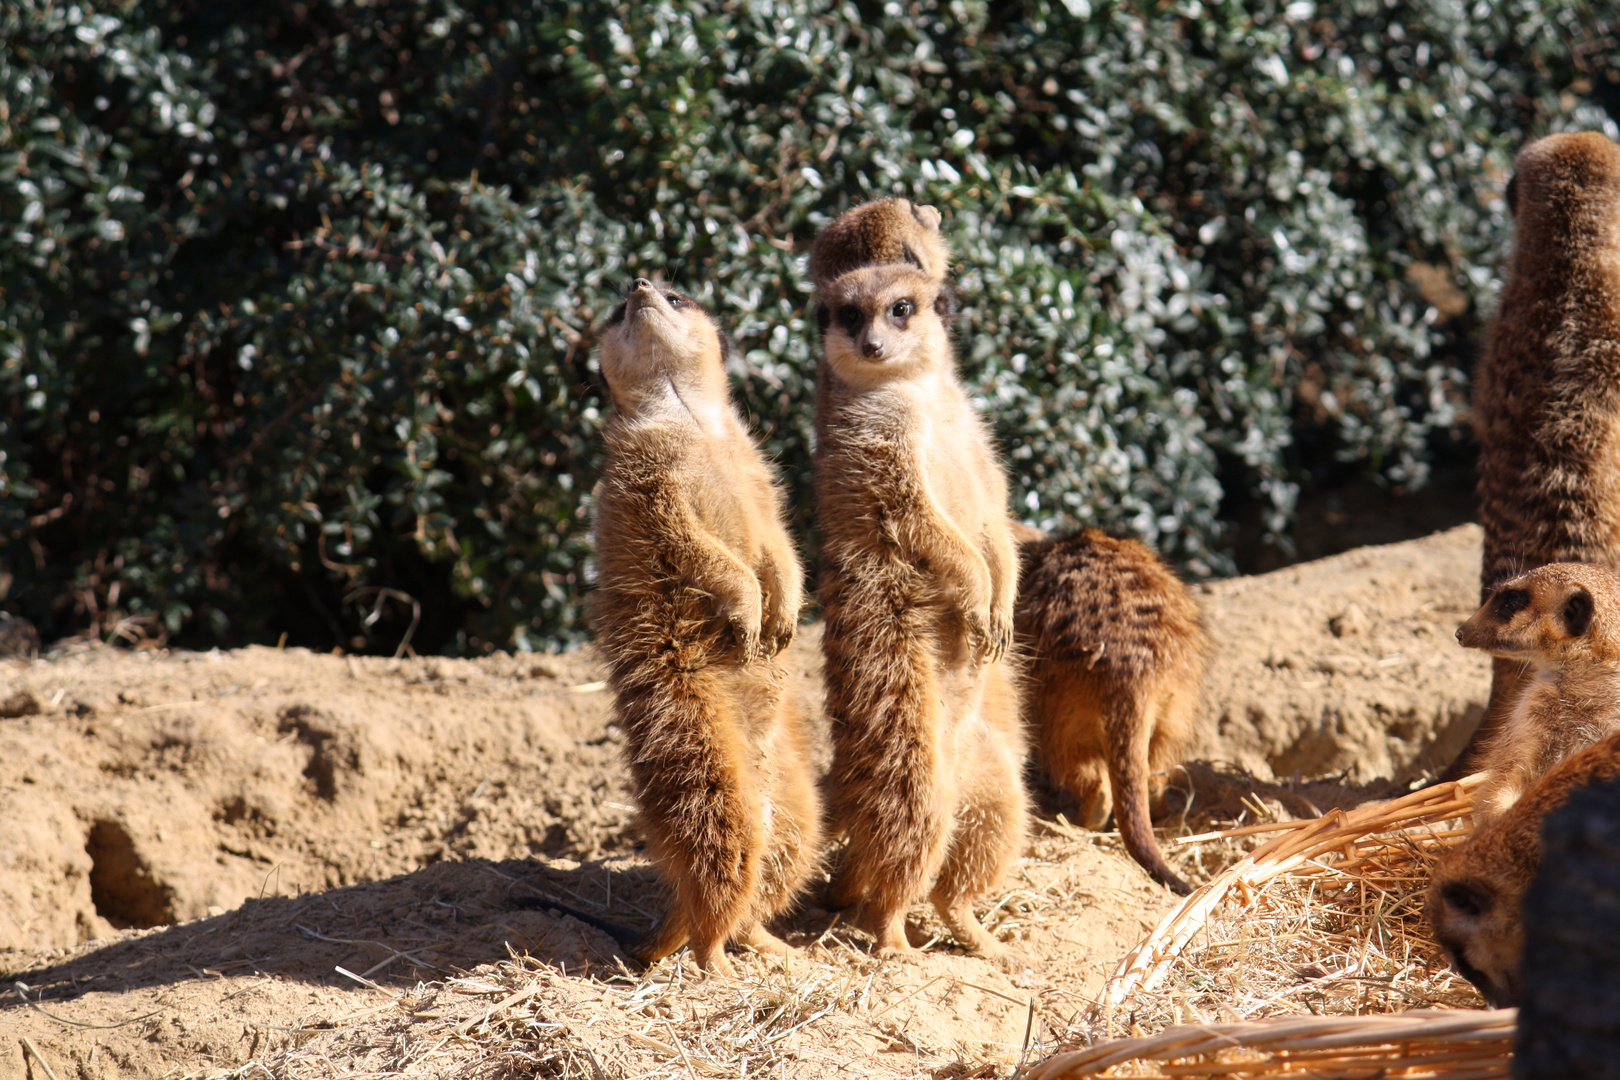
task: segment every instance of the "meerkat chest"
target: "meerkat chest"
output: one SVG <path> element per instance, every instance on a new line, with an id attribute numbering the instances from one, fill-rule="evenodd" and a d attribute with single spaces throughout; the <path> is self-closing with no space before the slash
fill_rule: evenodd
<path id="1" fill-rule="evenodd" d="M 919 410 L 914 431 L 917 459 L 934 497 L 949 516 L 962 524 L 982 518 L 991 495 L 987 471 L 988 461 L 981 427 L 965 401 L 953 401 L 946 397 L 929 410 Z"/>
<path id="2" fill-rule="evenodd" d="M 770 480 L 757 450 L 746 437 L 723 435 L 706 439 L 690 470 L 693 507 L 705 528 L 735 550 L 751 550 L 756 546 L 762 531 L 775 525 L 775 508 Z"/>

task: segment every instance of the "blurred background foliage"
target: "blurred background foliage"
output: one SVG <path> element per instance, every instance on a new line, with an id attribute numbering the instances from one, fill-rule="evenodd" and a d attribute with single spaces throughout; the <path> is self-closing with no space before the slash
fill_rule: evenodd
<path id="1" fill-rule="evenodd" d="M 819 225 L 857 201 L 898 192 L 941 207 L 958 256 L 961 364 L 1009 453 L 1018 514 L 1049 528 L 1099 522 L 1143 535 L 1197 576 L 1232 571 L 1231 522 L 1243 515 L 1285 545 L 1299 488 L 1362 474 L 1410 490 L 1464 419 L 1466 384 L 1508 229 L 1501 193 L 1517 146 L 1556 129 L 1620 130 L 1619 22 L 1601 2 L 1414 0 L 934 3 L 674 2 L 617 5 L 579 0 L 14 1 L 0 8 L 0 575 L 5 610 L 36 621 L 46 636 L 159 634 L 191 646 L 276 642 L 392 652 L 411 615 L 392 588 L 421 602 L 418 649 L 461 652 L 549 647 L 581 639 L 591 489 L 605 404 L 593 373 L 592 329 L 633 274 L 659 275 L 707 302 L 741 345 L 734 374 L 741 399 L 793 487 L 805 536 L 815 351 L 801 258 Z"/>

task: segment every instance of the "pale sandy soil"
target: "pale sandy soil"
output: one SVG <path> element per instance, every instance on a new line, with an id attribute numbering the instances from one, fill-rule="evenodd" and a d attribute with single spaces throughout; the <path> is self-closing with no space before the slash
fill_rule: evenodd
<path id="1" fill-rule="evenodd" d="M 657 883 L 641 853 L 605 692 L 591 654 L 390 661 L 258 648 L 226 654 L 129 653 L 93 648 L 0 667 L 0 1009 L 0 1077 L 87 1077 L 465 1075 L 488 1076 L 1005 1076 L 1079 1024 L 1109 969 L 1173 904 L 1106 836 L 1070 829 L 1063 799 L 1043 795 L 1027 858 L 986 917 L 1022 956 L 1010 971 L 976 960 L 941 940 L 919 962 L 875 962 L 866 939 L 810 903 L 780 929 L 805 952 L 787 967 L 743 956 L 738 980 L 698 979 L 679 956 L 646 973 L 622 964 L 612 939 L 569 918 L 516 907 L 517 898 L 543 896 L 645 927 L 662 904 Z M 1219 650 L 1188 788 L 1193 807 L 1171 830 L 1243 813 L 1235 796 L 1254 789 L 1292 813 L 1401 789 L 1456 751 L 1477 719 L 1489 681 L 1486 661 L 1455 646 L 1451 630 L 1476 604 L 1479 529 L 1473 527 L 1200 588 Z M 815 628 L 793 646 L 802 686 L 815 687 Z M 918 928 L 943 933 L 919 907 Z"/>

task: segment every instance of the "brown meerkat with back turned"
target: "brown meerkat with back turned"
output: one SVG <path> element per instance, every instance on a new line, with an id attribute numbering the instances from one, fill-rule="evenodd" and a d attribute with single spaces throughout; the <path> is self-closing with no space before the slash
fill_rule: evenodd
<path id="1" fill-rule="evenodd" d="M 1573 753 L 1536 782 L 1508 812 L 1481 827 L 1472 837 L 1437 860 L 1428 894 L 1427 919 L 1454 968 L 1473 983 L 1494 1007 L 1517 1005 L 1520 962 L 1523 950 L 1522 899 L 1540 867 L 1543 821 L 1566 802 L 1571 792 L 1592 783 L 1620 777 L 1620 733 Z"/>
<path id="2" fill-rule="evenodd" d="M 1487 779 L 1477 799 L 1476 821 L 1482 823 L 1507 811 L 1531 784 L 1569 754 L 1620 730 L 1620 577 L 1604 566 L 1578 563 L 1553 563 L 1509 579 L 1456 633 L 1459 643 L 1526 668 L 1529 673 L 1482 753 Z"/>
<path id="3" fill-rule="evenodd" d="M 1481 572 L 1482 602 L 1508 577 L 1551 562 L 1593 562 L 1620 570 L 1620 146 L 1597 132 L 1548 136 L 1530 144 L 1520 152 L 1506 198 L 1516 223 L 1504 286 L 1475 377 L 1474 411 L 1480 448 L 1478 493 L 1485 538 Z M 1481 752 L 1511 706 L 1525 672 L 1513 660 L 1495 660 L 1491 693 L 1482 725 L 1442 778 L 1453 779 L 1480 768 Z"/>
<path id="4" fill-rule="evenodd" d="M 784 502 L 774 476 L 730 401 L 724 366 L 725 339 L 701 305 L 640 278 L 601 334 L 600 365 L 611 392 L 613 411 L 605 432 L 606 462 L 595 496 L 596 586 L 591 605 L 597 644 L 607 665 L 644 831 L 671 896 L 670 910 L 633 952 L 650 963 L 690 942 L 699 966 L 729 971 L 723 948 L 729 940 L 768 952 L 787 949 L 761 925 L 792 903 L 813 867 L 821 826 L 802 713 L 783 698 L 786 672 L 776 657 L 794 636 L 802 600 L 801 568 L 783 522 Z"/>
<path id="5" fill-rule="evenodd" d="M 833 825 L 849 841 L 829 898 L 834 907 L 857 906 L 881 953 L 910 951 L 904 924 L 906 909 L 926 892 L 958 942 L 979 955 L 998 957 L 1005 951 L 974 917 L 972 902 L 1000 883 L 1024 843 L 1027 810 L 1020 777 L 1024 751 L 1013 672 L 1006 654 L 1012 642 L 1016 568 L 1005 481 L 988 432 L 957 379 L 948 326 L 949 298 L 938 280 L 908 265 L 855 269 L 822 289 L 819 313 L 824 351 L 817 388 L 816 500 L 821 540 L 824 674 L 834 745 L 830 792 Z"/>
<path id="6" fill-rule="evenodd" d="M 864 203 L 845 212 L 824 228 L 812 246 L 808 262 L 808 273 L 817 290 L 823 290 L 841 275 L 866 266 L 908 264 L 936 281 L 944 281 L 949 273 L 949 249 L 940 231 L 941 217 L 936 207 L 917 204 L 906 198 L 890 198 Z"/>
<path id="7" fill-rule="evenodd" d="M 1166 787 L 1169 769 L 1178 764 L 1193 732 L 1210 647 L 1201 611 L 1186 585 L 1152 549 L 1138 541 L 1089 528 L 1068 537 L 1047 537 L 1032 529 L 1020 545 L 1022 572 L 1016 608 L 1016 629 L 1028 665 L 1025 709 L 1041 763 L 1051 779 L 1081 800 L 1083 825 L 1100 830 L 1112 811 L 1126 849 L 1154 879 L 1182 896 L 1192 890 L 1166 864 L 1153 835 L 1149 805 Z"/>

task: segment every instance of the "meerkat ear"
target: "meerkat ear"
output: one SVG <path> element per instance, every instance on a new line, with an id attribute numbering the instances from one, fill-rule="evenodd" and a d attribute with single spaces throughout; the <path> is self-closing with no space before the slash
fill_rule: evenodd
<path id="1" fill-rule="evenodd" d="M 940 284 L 934 303 L 934 308 L 937 315 L 943 320 L 949 321 L 956 313 L 957 307 L 956 298 L 953 290 L 948 285 Z"/>
<path id="2" fill-rule="evenodd" d="M 1517 216 L 1517 198 L 1518 178 L 1516 172 L 1509 180 L 1505 189 L 1505 198 L 1509 212 L 1513 215 Z"/>
<path id="3" fill-rule="evenodd" d="M 1562 614 L 1568 634 L 1572 637 L 1580 637 L 1588 631 L 1594 612 L 1594 602 L 1590 593 L 1583 588 L 1575 592 L 1565 603 Z"/>
<path id="4" fill-rule="evenodd" d="M 1477 918 L 1489 912 L 1493 904 L 1493 898 L 1488 892 L 1468 883 L 1455 882 L 1442 887 L 1441 896 L 1445 903 L 1468 916 Z"/>
<path id="5" fill-rule="evenodd" d="M 737 351 L 735 342 L 725 330 L 716 328 L 720 351 L 722 366 L 729 370 L 732 358 Z"/>
<path id="6" fill-rule="evenodd" d="M 819 300 L 813 300 L 812 305 L 816 325 L 821 333 L 825 334 L 830 324 L 830 312 L 827 306 Z"/>

